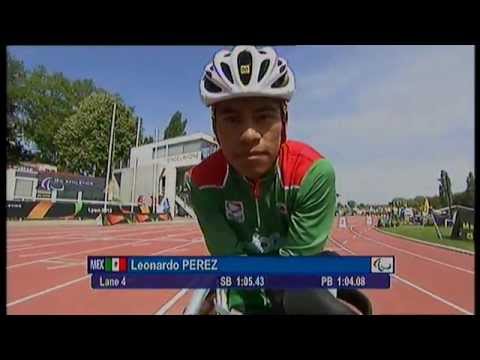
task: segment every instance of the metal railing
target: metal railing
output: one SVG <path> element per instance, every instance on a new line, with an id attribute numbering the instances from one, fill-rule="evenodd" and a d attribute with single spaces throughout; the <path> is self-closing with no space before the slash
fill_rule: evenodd
<path id="1" fill-rule="evenodd" d="M 189 197 L 185 197 L 184 193 L 182 194 L 177 194 L 176 193 L 175 201 L 188 215 L 195 219 L 196 217 L 194 210 L 193 210 L 189 201 Z M 182 198 L 182 196 L 183 194 L 183 196 L 185 199 Z"/>

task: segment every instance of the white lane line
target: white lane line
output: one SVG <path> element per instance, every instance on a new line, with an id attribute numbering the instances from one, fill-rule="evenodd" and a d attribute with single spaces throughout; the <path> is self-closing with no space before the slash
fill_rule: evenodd
<path id="1" fill-rule="evenodd" d="M 67 263 L 65 264 L 51 267 L 47 267 L 47 270 L 54 270 L 64 268 L 78 266 L 85 266 L 85 264 L 81 263 Z"/>
<path id="2" fill-rule="evenodd" d="M 199 231 L 197 230 L 192 230 L 194 231 L 189 231 L 184 233 L 176 234 L 171 234 L 164 236 L 168 238 L 181 236 L 190 235 L 199 234 Z"/>
<path id="3" fill-rule="evenodd" d="M 19 299 L 7 304 L 7 307 L 13 306 L 20 303 L 24 302 L 42 295 L 65 287 L 90 277 L 90 275 L 86 275 L 86 276 L 79 278 L 73 280 L 42 291 L 28 296 L 23 298 Z M 168 310 L 172 306 L 176 303 L 176 301 L 184 295 L 183 291 L 188 291 L 188 289 L 183 289 L 156 313 L 160 315 Z M 156 253 L 150 255 L 154 255 L 174 250 L 188 245 L 193 244 L 198 241 L 192 241 L 187 244 L 184 244 L 169 248 Z M 42 260 L 33 262 L 34 263 L 45 261 L 55 261 L 55 260 L 46 259 Z M 183 293 L 180 296 L 179 293 Z M 112 248 L 111 246 L 107 248 Z M 119 246 L 126 245 L 124 244 Z"/>
<path id="4" fill-rule="evenodd" d="M 154 241 L 173 241 L 171 242 L 179 241 L 178 237 L 182 237 L 186 235 L 192 235 L 200 233 L 198 231 L 190 231 L 182 233 L 174 234 L 160 234 L 154 231 L 147 231 L 149 232 L 127 233 L 120 235 L 108 235 L 110 236 L 104 235 L 95 239 L 100 240 L 106 240 L 125 241 L 129 241 L 134 240 L 130 237 L 135 236 L 135 239 L 141 238 L 145 238 L 145 240 Z M 180 239 L 180 241 L 186 241 L 181 239 Z"/>
<path id="5" fill-rule="evenodd" d="M 7 246 L 7 252 L 11 252 L 13 250 L 18 250 L 16 249 L 21 250 L 26 249 L 34 245 L 32 244 L 28 244 L 30 245 L 20 246 L 15 246 L 13 247 Z"/>
<path id="6" fill-rule="evenodd" d="M 57 235 L 47 235 L 49 236 L 37 235 L 39 234 L 24 237 L 20 238 L 16 237 L 10 240 L 7 241 L 10 243 L 16 243 L 20 242 L 36 240 L 37 241 L 49 240 L 53 240 L 57 239 L 58 240 L 62 240 L 65 238 L 78 236 L 77 234 L 69 233 L 71 234 Z M 8 233 L 7 236 L 8 238 Z"/>
<path id="7" fill-rule="evenodd" d="M 392 275 L 393 277 L 402 282 L 426 294 L 439 301 L 440 301 L 461 312 L 468 315 L 473 315 L 473 313 L 458 306 L 434 294 L 429 291 L 418 286 L 412 283 L 407 280 L 402 278 L 397 275 Z"/>
<path id="8" fill-rule="evenodd" d="M 424 256 L 405 250 L 374 240 L 368 236 L 362 235 L 358 235 L 363 238 L 367 241 L 368 241 L 399 251 L 410 255 L 421 259 L 442 265 L 463 272 L 473 275 L 474 275 L 474 272 L 467 269 L 466 269 L 459 267 L 428 257 Z M 354 233 L 356 232 L 352 230 L 353 234 Z"/>
<path id="9" fill-rule="evenodd" d="M 166 249 L 163 250 L 155 253 L 150 254 L 152 255 L 156 255 L 160 254 L 174 250 L 186 247 L 191 245 L 195 243 L 194 241 L 190 241 L 189 243 L 185 244 L 177 245 L 177 246 Z"/>
<path id="10" fill-rule="evenodd" d="M 24 254 L 18 255 L 19 257 L 24 258 L 39 256 L 48 255 L 56 252 L 54 251 L 49 251 L 51 252 L 47 252 L 32 254 Z"/>
<path id="11" fill-rule="evenodd" d="M 141 242 L 150 241 L 148 240 L 141 240 L 143 241 L 139 241 L 110 246 L 85 250 L 73 253 L 68 253 L 60 256 L 56 256 L 51 258 L 41 259 L 29 262 L 22 263 L 9 266 L 7 266 L 7 270 L 10 269 L 29 265 L 37 263 L 48 260 L 53 260 L 63 258 L 70 256 L 81 254 L 97 252 L 97 251 L 110 249 L 122 247 L 130 245 Z"/>
<path id="12" fill-rule="evenodd" d="M 409 286 L 410 286 L 419 291 L 427 295 L 428 295 L 436 300 L 441 302 L 459 311 L 468 315 L 473 315 L 473 313 L 468 311 L 469 310 L 464 309 L 457 305 L 419 286 L 414 284 L 403 278 L 397 275 L 393 274 L 392 275 L 393 277 Z M 353 255 L 357 254 L 356 253 L 343 246 L 337 241 L 332 238 L 332 241 L 336 243 L 342 248 L 349 253 Z"/>
<path id="13" fill-rule="evenodd" d="M 327 249 L 332 251 L 339 250 L 340 248 L 336 246 L 328 246 Z"/>
<path id="14" fill-rule="evenodd" d="M 7 303 L 7 307 L 10 307 L 27 301 L 50 292 L 60 289 L 81 281 L 90 277 L 90 275 L 87 275 L 80 278 L 75 279 L 70 281 L 42 291 L 25 297 L 11 302 Z"/>
<path id="15" fill-rule="evenodd" d="M 155 315 L 163 315 L 179 300 L 190 290 L 188 289 L 182 289 L 156 312 Z M 153 254 L 151 255 L 155 255 L 166 252 L 179 249 L 187 246 L 199 241 L 192 240 L 190 243 L 176 246 Z"/>
<path id="16" fill-rule="evenodd" d="M 356 255 L 356 253 L 343 246 L 340 242 L 336 240 L 331 236 L 331 238 L 332 242 L 336 243 L 337 246 L 342 249 L 353 255 Z"/>
<path id="17" fill-rule="evenodd" d="M 391 236 L 392 237 L 400 238 L 415 242 L 424 245 L 428 246 L 431 248 L 441 248 L 457 252 L 458 253 L 470 255 L 474 256 L 475 252 L 463 249 L 445 245 L 434 243 L 413 238 L 398 234 L 399 233 L 394 233 L 387 232 L 377 228 L 373 229 L 379 233 L 380 233 Z"/>
<path id="18" fill-rule="evenodd" d="M 11 236 L 15 239 L 21 239 L 29 237 L 32 237 L 36 239 L 45 237 L 54 236 L 59 237 L 71 235 L 72 233 L 77 234 L 95 235 L 99 233 L 102 234 L 116 234 L 118 235 L 131 233 L 133 229 L 141 233 L 162 230 L 168 230 L 166 229 L 150 230 L 134 228 L 136 229 L 125 227 L 121 228 L 103 227 L 94 227 L 86 229 L 81 228 L 71 229 L 64 229 L 57 231 L 52 231 L 52 229 L 45 230 L 41 231 L 32 229 L 23 233 L 15 232 L 10 232 L 10 236 Z M 36 235 L 31 235 L 33 231 Z"/>
<path id="19" fill-rule="evenodd" d="M 164 233 L 157 230 L 153 230 L 135 231 L 130 230 L 121 234 L 107 232 L 102 235 L 109 235 L 114 236 L 117 238 L 126 237 L 134 235 L 138 238 L 145 237 L 155 237 L 162 238 L 175 237 L 198 233 L 201 231 L 197 230 L 178 231 L 182 229 L 168 229 L 176 232 L 170 233 L 172 232 Z"/>
<path id="20" fill-rule="evenodd" d="M 43 260 L 39 262 L 44 263 L 48 263 L 59 264 L 63 264 L 67 263 L 65 261 L 57 260 Z"/>
<path id="21" fill-rule="evenodd" d="M 34 246 L 28 247 L 23 247 L 19 249 L 18 248 L 14 249 L 10 249 L 6 251 L 9 253 L 16 251 L 20 251 L 28 249 L 28 250 L 40 248 L 55 246 L 69 244 L 77 243 L 82 242 L 95 241 L 93 240 L 89 240 L 81 239 L 83 240 L 68 241 L 57 243 L 52 243 L 41 245 Z"/>
<path id="22" fill-rule="evenodd" d="M 177 249 L 174 251 L 179 252 L 183 252 L 191 250 L 187 248 L 183 248 L 181 249 Z"/>
<path id="23" fill-rule="evenodd" d="M 183 297 L 189 290 L 190 289 L 182 289 L 166 303 L 154 314 L 157 315 L 165 315 L 165 314 L 169 309 L 175 305 L 177 301 Z"/>
<path id="24" fill-rule="evenodd" d="M 85 265 L 86 263 L 86 257 L 81 258 L 83 259 L 77 259 L 73 258 L 73 259 L 66 258 L 62 258 L 63 263 L 76 263 L 85 261 Z"/>
<path id="25" fill-rule="evenodd" d="M 147 243 L 135 244 L 131 245 L 132 247 L 136 247 L 145 246 L 151 245 L 151 242 L 145 242 Z"/>
<path id="26" fill-rule="evenodd" d="M 54 239 L 63 240 L 64 237 L 73 238 L 84 237 L 89 238 L 108 237 L 114 240 L 122 240 L 118 238 L 132 235 L 132 229 L 127 229 L 123 228 L 121 229 L 101 228 L 96 230 L 77 232 L 72 232 L 72 231 L 57 233 L 46 232 L 46 234 L 38 233 L 34 235 L 30 235 L 30 232 L 24 235 L 18 234 L 7 234 L 8 243 L 14 243 L 35 240 Z M 180 236 L 200 232 L 200 230 L 188 230 L 182 233 L 176 234 L 163 234 L 157 230 L 147 230 L 134 232 L 135 236 L 151 236 L 151 235 L 162 238 L 170 236 Z M 182 230 L 182 226 L 177 228 L 160 229 L 163 230 Z"/>
<path id="27" fill-rule="evenodd" d="M 162 239 L 148 239 L 148 241 L 153 242 L 164 242 L 162 243 L 169 242 L 174 242 L 172 243 L 179 242 L 186 242 L 190 241 L 189 239 L 185 239 L 171 238 L 164 238 Z M 130 240 L 132 240 L 131 238 Z"/>

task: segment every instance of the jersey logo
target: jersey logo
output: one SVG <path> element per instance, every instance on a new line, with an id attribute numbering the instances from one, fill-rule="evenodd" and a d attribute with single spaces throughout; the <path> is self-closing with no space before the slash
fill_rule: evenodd
<path id="1" fill-rule="evenodd" d="M 247 244 L 247 249 L 257 254 L 267 254 L 274 251 L 279 249 L 281 245 L 281 241 L 279 233 L 274 233 L 269 236 L 262 236 L 257 233 L 253 233 L 251 242 Z"/>
<path id="2" fill-rule="evenodd" d="M 287 207 L 286 204 L 282 203 L 277 203 L 277 207 L 280 213 L 280 214 L 284 215 L 288 215 Z"/>
<path id="3" fill-rule="evenodd" d="M 244 210 L 244 206 L 242 201 L 225 201 L 225 205 L 226 217 L 229 220 L 234 221 L 238 223 L 243 223 L 245 220 Z"/>

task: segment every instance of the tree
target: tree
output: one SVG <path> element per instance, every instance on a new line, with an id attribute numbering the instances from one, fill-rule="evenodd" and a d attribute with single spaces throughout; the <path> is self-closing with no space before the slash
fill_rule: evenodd
<path id="1" fill-rule="evenodd" d="M 356 202 L 352 200 L 349 200 L 347 203 L 347 204 L 350 208 L 351 209 L 355 208 L 356 206 Z"/>
<path id="2" fill-rule="evenodd" d="M 452 216 L 452 198 L 451 181 L 446 170 L 441 170 L 440 180 L 439 178 L 438 181 L 440 182 L 439 189 L 439 194 L 442 204 L 442 206 L 448 205 L 449 209 L 449 215 Z"/>
<path id="3" fill-rule="evenodd" d="M 447 202 L 445 194 L 445 189 L 443 184 L 441 182 L 439 185 L 439 195 L 441 206 L 443 206 L 443 207 L 447 205 Z M 439 180 L 440 182 L 440 179 Z"/>
<path id="4" fill-rule="evenodd" d="M 467 178 L 467 191 L 466 191 L 468 195 L 467 201 L 470 205 L 470 207 L 475 207 L 475 181 L 474 176 L 472 172 L 469 172 L 469 174 Z"/>
<path id="5" fill-rule="evenodd" d="M 407 207 L 415 208 L 417 209 L 421 209 L 424 205 L 425 200 L 425 196 L 421 195 L 419 195 L 414 198 L 410 199 L 407 199 L 406 202 Z"/>
<path id="6" fill-rule="evenodd" d="M 407 200 L 403 198 L 399 197 L 392 199 L 392 205 L 398 207 L 402 207 L 406 205 L 407 205 Z"/>
<path id="7" fill-rule="evenodd" d="M 469 172 L 468 176 L 466 180 L 467 185 L 466 192 L 466 197 L 465 202 L 469 204 L 470 205 L 465 205 L 467 206 L 474 207 L 475 203 L 475 181 L 474 176 L 472 172 Z"/>
<path id="8" fill-rule="evenodd" d="M 28 140 L 33 141 L 39 152 L 39 156 L 42 161 L 56 164 L 58 157 L 58 151 L 54 138 L 60 128 L 64 123 L 78 108 L 81 101 L 93 92 L 102 90 L 96 88 L 92 80 L 83 80 L 71 81 L 65 77 L 62 73 L 56 73 L 50 74 L 44 66 L 39 66 L 26 76 L 21 106 L 21 111 L 24 117 L 25 127 L 25 135 Z"/>
<path id="9" fill-rule="evenodd" d="M 460 205 L 468 207 L 474 207 L 473 204 L 472 199 L 469 195 L 468 192 L 465 191 L 465 192 L 453 194 L 453 204 L 458 205 Z"/>
<path id="10" fill-rule="evenodd" d="M 432 196 L 434 197 L 427 197 L 428 200 L 431 208 L 437 209 L 443 207 L 440 197 L 436 196 Z"/>
<path id="11" fill-rule="evenodd" d="M 55 143 L 58 149 L 58 162 L 62 169 L 94 176 L 106 176 L 113 106 L 115 101 L 117 105 L 114 131 L 115 137 L 114 152 L 113 156 L 116 162 L 128 160 L 131 147 L 135 146 L 136 136 L 136 118 L 131 107 L 127 107 L 119 96 L 103 93 L 94 93 L 81 102 L 77 112 L 66 120 L 55 136 Z"/>
<path id="12" fill-rule="evenodd" d="M 453 194 L 452 199 L 452 204 L 465 206 L 468 207 L 475 207 L 475 198 L 474 194 L 475 188 L 475 181 L 473 173 L 469 171 L 466 181 L 466 189 L 464 192 L 458 193 Z"/>
<path id="13" fill-rule="evenodd" d="M 140 145 L 142 145 L 154 143 L 154 139 L 153 136 L 147 136 L 143 138 L 142 139 L 140 143 L 142 144 Z"/>
<path id="14" fill-rule="evenodd" d="M 143 126 L 144 122 L 140 117 L 136 119 L 136 124 L 135 137 L 137 131 L 138 125 L 138 121 L 140 121 L 140 127 L 139 142 L 139 146 L 152 143 L 154 142 L 154 140 L 153 136 L 148 136 L 145 134 L 145 130 Z M 115 94 L 114 96 L 120 99 L 122 98 L 119 94 Z M 132 106 L 132 112 L 134 112 L 134 108 Z"/>
<path id="15" fill-rule="evenodd" d="M 472 172 L 469 172 L 468 176 L 466 180 L 467 188 L 466 187 L 466 192 L 472 192 L 472 194 L 475 190 L 475 183 L 474 176 Z"/>
<path id="16" fill-rule="evenodd" d="M 186 135 L 186 131 L 187 119 L 183 120 L 182 121 L 182 116 L 181 112 L 177 111 L 171 118 L 169 123 L 167 127 L 164 132 L 164 140 L 171 138 L 182 136 Z"/>
<path id="17" fill-rule="evenodd" d="M 423 205 L 424 197 L 422 196 L 416 196 L 415 198 L 407 200 L 407 206 L 412 208 L 416 208 L 418 209 Z"/>
<path id="18" fill-rule="evenodd" d="M 7 51 L 7 110 L 7 137 L 6 141 L 7 153 L 7 164 L 16 164 L 22 160 L 31 160 L 32 154 L 25 147 L 22 143 L 23 133 L 23 126 L 21 110 L 21 104 L 22 102 L 26 76 L 26 71 L 23 62 L 17 59 Z"/>

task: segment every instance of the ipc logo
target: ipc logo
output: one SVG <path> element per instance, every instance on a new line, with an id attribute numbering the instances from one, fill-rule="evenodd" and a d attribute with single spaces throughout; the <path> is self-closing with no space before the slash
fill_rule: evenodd
<path id="1" fill-rule="evenodd" d="M 394 258 L 392 257 L 372 257 L 371 262 L 371 271 L 374 273 L 393 273 L 394 271 Z"/>

